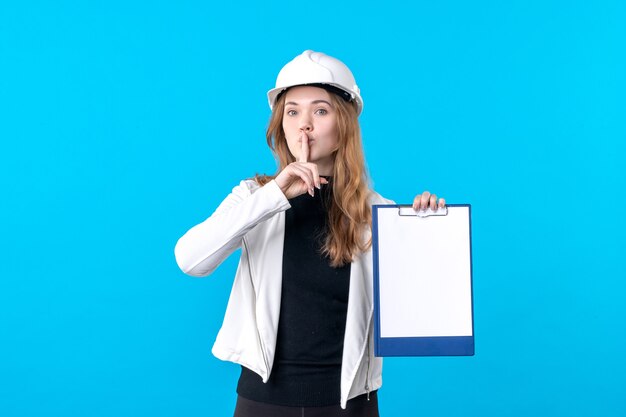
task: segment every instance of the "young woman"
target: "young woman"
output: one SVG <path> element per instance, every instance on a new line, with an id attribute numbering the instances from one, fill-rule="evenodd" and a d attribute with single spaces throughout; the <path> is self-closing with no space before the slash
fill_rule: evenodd
<path id="1" fill-rule="evenodd" d="M 279 166 L 275 176 L 260 176 L 240 182 L 207 220 L 191 228 L 178 242 L 175 249 L 177 263 L 184 272 L 193 276 L 207 276 L 234 251 L 241 247 L 241 256 L 224 319 L 212 351 L 217 358 L 241 364 L 242 370 L 237 389 L 239 395 L 234 416 L 378 416 L 377 390 L 382 384 L 382 360 L 373 355 L 373 284 L 371 242 L 371 204 L 394 204 L 368 188 L 358 117 L 364 105 L 352 73 L 342 62 L 324 54 L 307 50 L 284 66 L 277 78 L 276 87 L 268 92 L 271 115 L 266 140 L 277 158 Z M 414 210 L 436 209 L 445 206 L 444 200 L 427 191 L 414 197 Z"/>

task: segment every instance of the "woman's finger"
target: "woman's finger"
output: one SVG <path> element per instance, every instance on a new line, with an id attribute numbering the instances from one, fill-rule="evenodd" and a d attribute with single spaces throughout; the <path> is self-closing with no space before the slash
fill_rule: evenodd
<path id="1" fill-rule="evenodd" d="M 414 199 L 413 204 L 412 206 L 413 210 L 418 211 L 420 207 L 421 195 L 418 194 Z"/>
<path id="2" fill-rule="evenodd" d="M 308 135 L 303 131 L 300 138 L 301 140 L 301 148 L 299 157 L 298 161 L 300 162 L 307 163 L 308 161 L 309 156 L 309 152 Z"/>
<path id="3" fill-rule="evenodd" d="M 445 208 L 445 199 L 441 198 L 438 199 L 436 194 L 431 194 L 427 191 L 425 191 L 421 194 L 418 194 L 414 199 L 412 207 L 415 211 L 421 210 L 425 211 L 428 207 L 435 212 L 438 208 Z"/>
<path id="4" fill-rule="evenodd" d="M 417 211 L 421 209 L 423 207 L 422 202 L 423 196 L 422 194 L 418 194 L 414 199 L 413 205 L 413 209 Z"/>
<path id="5" fill-rule="evenodd" d="M 429 206 L 432 211 L 435 211 L 437 208 L 437 198 L 436 194 L 431 194 L 429 201 Z"/>
<path id="6" fill-rule="evenodd" d="M 309 167 L 299 162 L 290 164 L 291 169 L 295 172 L 298 173 L 298 177 L 304 180 L 309 188 L 314 186 L 314 180 L 313 175 Z"/>
<path id="7" fill-rule="evenodd" d="M 307 166 L 300 163 L 292 163 L 290 165 L 298 177 L 302 179 L 306 185 L 308 192 L 311 196 L 314 196 L 314 180 L 313 175 L 311 171 Z"/>
<path id="8" fill-rule="evenodd" d="M 424 191 L 421 196 L 420 203 L 420 208 L 425 211 L 427 209 L 430 196 L 430 194 L 428 191 Z"/>
<path id="9" fill-rule="evenodd" d="M 321 188 L 321 180 L 320 178 L 318 169 L 316 164 L 311 163 L 307 163 L 307 167 L 311 170 L 314 181 L 315 186 L 319 189 Z"/>

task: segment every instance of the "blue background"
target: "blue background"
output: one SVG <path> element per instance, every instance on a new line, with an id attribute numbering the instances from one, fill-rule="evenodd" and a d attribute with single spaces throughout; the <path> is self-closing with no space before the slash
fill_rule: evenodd
<path id="1" fill-rule="evenodd" d="M 231 416 L 239 367 L 213 358 L 210 349 L 221 322 L 237 260 L 234 255 L 210 278 L 190 278 L 178 270 L 172 252 L 177 239 L 190 227 L 206 218 L 239 180 L 259 172 L 273 173 L 275 164 L 263 137 L 269 114 L 265 95 L 282 65 L 307 48 L 340 57 L 354 71 L 366 102 L 361 121 L 368 166 L 377 192 L 404 204 L 426 188 L 453 203 L 472 203 L 473 229 L 476 356 L 459 358 L 386 358 L 380 399 L 382 415 L 451 416 L 626 416 L 625 190 L 626 180 L 626 7 L 623 1 L 541 1 L 299 2 L 240 2 L 230 5 L 205 2 L 113 1 L 1 2 L 0 9 L 0 181 L 2 195 L 0 287 L 0 415 L 9 416 Z"/>

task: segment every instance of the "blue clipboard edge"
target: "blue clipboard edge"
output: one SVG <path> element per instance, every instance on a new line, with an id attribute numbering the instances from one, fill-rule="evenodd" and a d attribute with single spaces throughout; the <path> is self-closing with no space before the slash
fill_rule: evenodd
<path id="1" fill-rule="evenodd" d="M 377 237 L 378 225 L 378 208 L 382 209 L 406 207 L 411 207 L 411 205 L 394 205 L 372 205 L 372 240 L 374 283 L 374 354 L 378 357 L 389 356 L 475 356 L 474 304 L 473 283 L 473 262 L 471 208 L 471 204 L 446 204 L 446 207 L 467 207 L 469 219 L 470 255 L 470 280 L 472 327 L 472 336 L 428 337 L 386 338 L 380 338 L 379 289 L 379 267 L 378 260 L 379 250 Z M 405 352 L 411 352 L 410 355 Z"/>

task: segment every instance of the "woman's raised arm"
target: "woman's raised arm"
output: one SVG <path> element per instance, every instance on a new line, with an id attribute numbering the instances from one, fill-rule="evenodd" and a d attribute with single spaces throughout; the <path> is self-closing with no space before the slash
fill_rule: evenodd
<path id="1" fill-rule="evenodd" d="M 231 254 L 241 246 L 243 236 L 256 225 L 277 213 L 289 209 L 290 205 L 287 199 L 274 180 L 263 186 L 251 191 L 248 181 L 242 181 L 238 186 L 234 187 L 232 191 L 209 218 L 187 231 L 178 241 L 175 247 L 175 258 L 180 269 L 188 275 L 200 277 L 209 275 Z"/>

